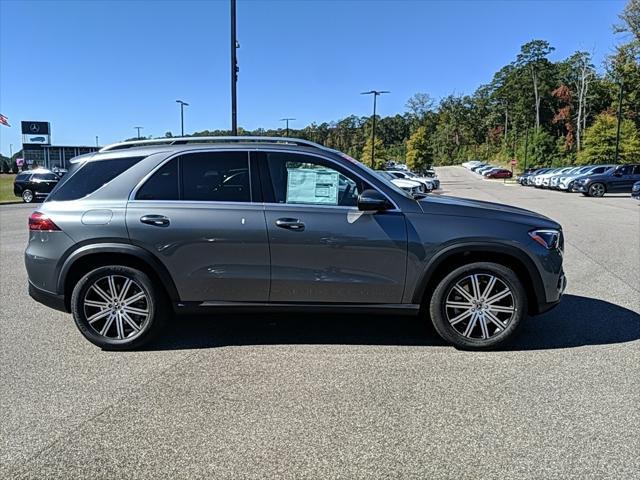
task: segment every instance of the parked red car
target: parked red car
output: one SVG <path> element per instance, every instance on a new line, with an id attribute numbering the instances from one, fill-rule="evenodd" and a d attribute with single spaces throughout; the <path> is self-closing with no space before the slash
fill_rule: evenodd
<path id="1" fill-rule="evenodd" d="M 510 178 L 512 177 L 512 173 L 510 170 L 499 168 L 495 168 L 483 174 L 487 178 Z"/>

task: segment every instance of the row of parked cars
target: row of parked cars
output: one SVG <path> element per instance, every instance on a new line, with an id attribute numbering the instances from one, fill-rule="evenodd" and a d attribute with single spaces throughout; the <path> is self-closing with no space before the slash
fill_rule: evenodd
<path id="1" fill-rule="evenodd" d="M 488 164 L 480 161 L 471 161 L 461 164 L 466 168 L 486 178 L 495 178 L 499 179 L 508 178 L 512 178 L 512 172 L 507 169 L 493 165 Z"/>
<path id="2" fill-rule="evenodd" d="M 627 193 L 631 192 L 634 197 L 640 196 L 640 164 L 629 164 L 625 165 L 597 165 L 532 169 L 526 172 L 517 179 L 522 186 L 533 186 L 537 188 L 550 189 L 568 192 L 578 192 L 590 197 L 601 197 L 607 193 Z"/>
<path id="3" fill-rule="evenodd" d="M 415 196 L 427 193 L 440 188 L 440 182 L 434 170 L 431 169 L 427 170 L 421 175 L 412 172 L 402 165 L 397 165 L 389 169 L 376 171 L 380 176 L 390 181 L 395 185 L 411 194 Z"/>

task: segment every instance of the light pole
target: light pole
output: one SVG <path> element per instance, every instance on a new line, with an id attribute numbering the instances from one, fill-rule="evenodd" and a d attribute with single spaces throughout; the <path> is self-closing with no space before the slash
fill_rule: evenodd
<path id="1" fill-rule="evenodd" d="M 12 144 L 10 144 L 10 162 L 12 159 L 13 155 L 12 148 Z"/>
<path id="2" fill-rule="evenodd" d="M 239 47 L 236 36 L 236 0 L 230 0 L 230 13 L 231 29 L 230 27 L 231 35 L 230 41 L 231 53 L 231 63 L 230 67 L 231 77 L 231 110 L 232 130 L 231 128 L 232 135 L 237 136 L 237 95 L 236 86 L 239 69 L 237 63 L 237 50 Z"/>
<path id="3" fill-rule="evenodd" d="M 99 147 L 99 138 L 96 134 L 95 139 L 96 143 L 96 147 Z"/>
<path id="4" fill-rule="evenodd" d="M 288 137 L 289 135 L 289 121 L 293 121 L 297 119 L 293 118 L 283 118 L 279 120 L 281 121 L 285 121 L 286 123 L 286 135 L 284 136 Z"/>
<path id="5" fill-rule="evenodd" d="M 376 121 L 376 112 L 377 96 L 384 94 L 391 93 L 388 91 L 380 91 L 373 90 L 369 91 L 360 93 L 363 95 L 373 95 L 373 112 L 372 135 L 372 142 L 371 163 L 371 167 L 374 168 L 375 148 Z"/>
<path id="6" fill-rule="evenodd" d="M 184 136 L 184 111 L 183 113 L 184 106 L 189 106 L 189 104 L 181 100 L 176 100 L 176 102 L 180 104 L 181 124 L 181 136 Z"/>
<path id="7" fill-rule="evenodd" d="M 145 127 L 140 126 L 136 126 L 133 128 L 137 130 L 137 138 L 140 139 L 141 139 L 140 130 L 144 128 Z"/>
<path id="8" fill-rule="evenodd" d="M 614 163 L 618 165 L 619 155 L 619 148 L 620 134 L 622 110 L 623 90 L 623 83 L 624 82 L 620 81 L 619 98 L 619 102 L 617 114 L 617 130 L 616 135 L 615 154 Z"/>

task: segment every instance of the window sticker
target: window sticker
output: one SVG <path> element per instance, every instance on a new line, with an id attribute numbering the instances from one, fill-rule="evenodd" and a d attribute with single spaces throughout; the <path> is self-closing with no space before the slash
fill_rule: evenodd
<path id="1" fill-rule="evenodd" d="M 337 171 L 303 168 L 287 168 L 287 188 L 286 203 L 300 203 L 330 205 L 338 205 L 339 175 Z"/>

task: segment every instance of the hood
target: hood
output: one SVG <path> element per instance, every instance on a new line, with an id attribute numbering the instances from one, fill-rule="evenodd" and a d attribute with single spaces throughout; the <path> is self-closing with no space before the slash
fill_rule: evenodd
<path id="1" fill-rule="evenodd" d="M 559 224 L 545 216 L 529 210 L 497 203 L 446 196 L 438 195 L 431 195 L 418 202 L 424 213 L 497 219 L 526 224 L 539 228 L 550 228 L 557 229 L 561 228 Z"/>

